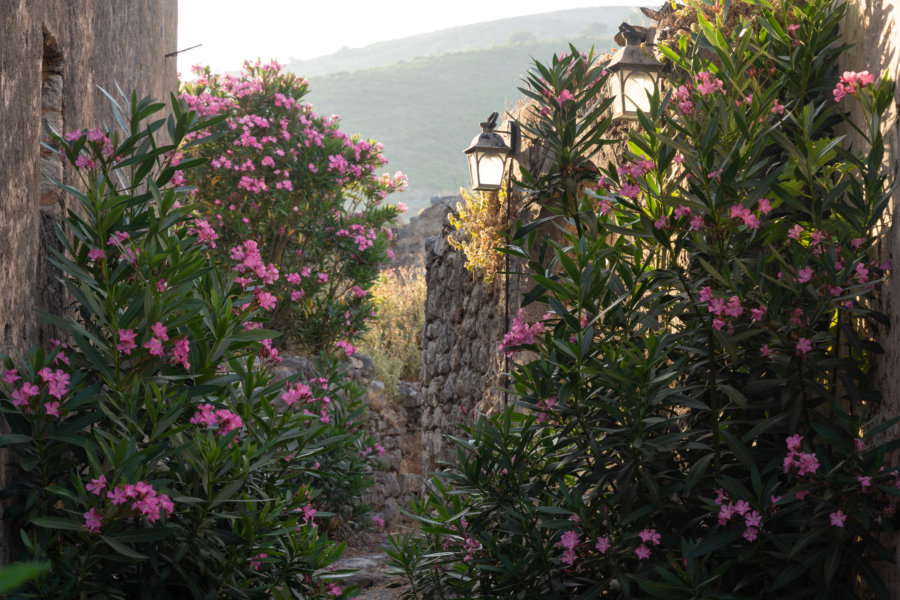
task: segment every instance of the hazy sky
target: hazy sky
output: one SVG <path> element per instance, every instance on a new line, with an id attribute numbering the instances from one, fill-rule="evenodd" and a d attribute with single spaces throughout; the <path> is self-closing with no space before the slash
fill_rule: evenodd
<path id="1" fill-rule="evenodd" d="M 395 39 L 457 26 L 517 16 L 574 8 L 617 5 L 657 5 L 660 0 L 464 0 L 215 0 L 181 0 L 179 4 L 178 48 L 182 49 L 199 44 L 203 46 L 178 55 L 178 70 L 187 76 L 193 64 L 208 64 L 217 72 L 239 69 L 244 59 L 276 59 L 285 64 L 290 58 L 306 59 L 332 53 L 345 46 L 358 47 L 380 41 Z"/>

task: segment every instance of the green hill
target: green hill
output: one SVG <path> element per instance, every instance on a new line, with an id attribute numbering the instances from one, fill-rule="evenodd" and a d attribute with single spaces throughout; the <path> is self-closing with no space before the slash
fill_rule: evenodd
<path id="1" fill-rule="evenodd" d="M 306 60 L 291 60 L 286 67 L 291 71 L 308 77 L 344 71 L 357 71 L 427 56 L 435 56 L 447 53 L 477 50 L 514 43 L 555 40 L 587 35 L 614 34 L 622 20 L 634 23 L 644 18 L 633 8 L 620 6 L 573 9 L 492 21 L 454 28 L 373 44 L 359 48 L 345 48 L 333 54 Z"/>
<path id="2" fill-rule="evenodd" d="M 535 17 L 524 17 L 460 28 L 408 39 L 416 41 L 410 48 L 421 48 L 428 44 L 420 39 L 433 35 L 444 41 L 451 31 L 462 41 L 479 38 L 501 40 L 501 44 L 486 48 L 405 59 L 393 64 L 345 72 L 308 76 L 310 83 L 309 99 L 319 114 L 341 114 L 343 130 L 376 139 L 384 144 L 390 171 L 401 170 L 409 176 L 409 191 L 395 199 L 408 203 L 412 215 L 428 204 L 431 197 L 456 193 L 460 186 L 467 185 L 467 174 L 463 150 L 480 130 L 478 124 L 492 112 L 511 108 L 522 96 L 517 89 L 535 57 L 543 62 L 549 61 L 553 54 L 568 51 L 569 41 L 583 52 L 592 46 L 602 51 L 613 47 L 612 34 L 623 19 L 638 22 L 631 8 L 612 8 L 566 11 Z M 539 39 L 549 31 L 558 32 L 548 24 L 560 22 L 569 12 L 582 14 L 577 27 L 569 20 L 563 19 L 571 28 L 571 32 L 550 40 Z M 531 21 L 538 32 L 520 29 L 506 21 L 521 22 Z M 603 15 L 612 21 L 590 21 L 585 13 Z M 492 26 L 497 35 L 491 35 L 487 26 Z M 475 28 L 479 35 L 466 31 Z M 408 40 L 400 40 L 389 44 L 399 44 Z"/>

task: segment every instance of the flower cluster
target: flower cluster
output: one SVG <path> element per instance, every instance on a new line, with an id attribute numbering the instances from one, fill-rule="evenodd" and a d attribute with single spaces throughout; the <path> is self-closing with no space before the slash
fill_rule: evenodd
<path id="1" fill-rule="evenodd" d="M 112 519 L 125 518 L 129 516 L 142 516 L 152 523 L 157 522 L 164 514 L 167 518 L 174 509 L 174 505 L 168 495 L 158 493 L 151 484 L 141 481 L 134 484 L 121 484 L 109 489 L 104 496 L 103 491 L 107 489 L 107 480 L 105 474 L 93 479 L 85 486 L 87 491 L 106 500 L 101 511 L 94 507 L 84 514 L 85 522 L 84 527 L 93 534 L 99 532 L 105 518 Z"/>
<path id="2" fill-rule="evenodd" d="M 529 325 L 525 320 L 524 309 L 520 309 L 513 321 L 511 330 L 505 334 L 500 346 L 500 350 L 508 357 L 514 357 L 516 353 L 515 348 L 524 345 L 534 344 L 538 336 L 545 331 L 544 323 L 540 321 Z"/>
<path id="3" fill-rule="evenodd" d="M 2 381 L 13 406 L 26 414 L 44 415 L 58 420 L 65 415 L 65 410 L 61 403 L 65 395 L 69 393 L 71 382 L 71 375 L 62 369 L 52 369 L 47 366 L 37 371 L 38 381 L 23 380 L 19 373 L 18 369 L 8 369 L 2 372 Z"/>
<path id="4" fill-rule="evenodd" d="M 833 91 L 834 100 L 838 102 L 843 99 L 845 95 L 854 95 L 859 87 L 870 85 L 874 84 L 874 76 L 867 71 L 856 72 L 850 71 L 845 71 Z"/>
<path id="5" fill-rule="evenodd" d="M 207 403 L 199 406 L 197 411 L 190 420 L 190 424 L 204 425 L 207 429 L 215 431 L 219 435 L 224 435 L 243 426 L 243 422 L 240 416 L 227 409 L 217 409 L 211 404 Z"/>

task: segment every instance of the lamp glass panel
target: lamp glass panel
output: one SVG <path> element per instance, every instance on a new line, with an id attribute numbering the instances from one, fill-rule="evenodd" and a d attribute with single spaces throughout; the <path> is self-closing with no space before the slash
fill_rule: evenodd
<path id="1" fill-rule="evenodd" d="M 471 185 L 472 189 L 477 189 L 479 184 L 477 154 L 473 152 L 466 155 L 468 163 L 469 172 Z"/>
<path id="2" fill-rule="evenodd" d="M 501 185 L 505 160 L 502 154 L 495 152 L 476 152 L 478 163 L 478 179 L 476 187 L 498 189 Z"/>
<path id="3" fill-rule="evenodd" d="M 624 108 L 628 113 L 637 113 L 638 110 L 645 112 L 650 111 L 650 100 L 648 95 L 653 93 L 655 86 L 655 82 L 651 74 L 643 71 L 633 71 L 628 73 L 624 82 L 624 94 L 626 101 Z"/>

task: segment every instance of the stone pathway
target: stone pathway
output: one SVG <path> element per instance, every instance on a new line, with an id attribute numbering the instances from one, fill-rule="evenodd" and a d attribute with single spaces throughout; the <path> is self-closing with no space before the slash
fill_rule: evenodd
<path id="1" fill-rule="evenodd" d="M 348 548 L 343 558 L 334 564 L 337 569 L 353 569 L 359 572 L 341 580 L 342 586 L 357 585 L 361 591 L 354 597 L 359 600 L 395 600 L 400 597 L 401 588 L 387 588 L 389 584 L 400 580 L 387 574 L 387 566 L 384 561 L 387 557 L 385 553 L 376 551 Z"/>

